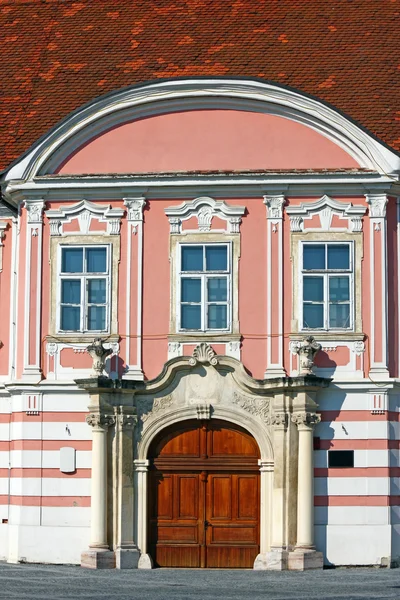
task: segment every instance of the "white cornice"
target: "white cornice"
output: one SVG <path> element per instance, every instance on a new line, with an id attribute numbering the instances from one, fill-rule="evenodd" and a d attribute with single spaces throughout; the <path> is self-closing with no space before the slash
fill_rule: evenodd
<path id="1" fill-rule="evenodd" d="M 311 127 L 344 149 L 363 167 L 374 169 L 381 173 L 394 173 L 400 169 L 400 157 L 336 111 L 319 101 L 288 89 L 259 81 L 248 80 L 212 79 L 192 80 L 188 79 L 159 82 L 125 89 L 98 99 L 69 116 L 35 144 L 27 154 L 12 166 L 5 175 L 4 179 L 31 179 L 40 173 L 50 172 L 75 149 L 111 127 L 116 126 L 126 121 L 171 112 L 210 108 L 255 111 L 284 117 Z"/>
<path id="2" fill-rule="evenodd" d="M 202 196 L 176 206 L 172 206 L 165 209 L 165 213 L 169 220 L 171 233 L 181 233 L 181 222 L 189 219 L 194 215 L 198 221 L 198 232 L 210 232 L 212 219 L 216 217 L 228 222 L 228 233 L 239 233 L 241 218 L 245 212 L 245 207 L 228 205 L 223 201 L 217 201 L 212 198 Z"/>
<path id="3" fill-rule="evenodd" d="M 73 218 L 78 218 L 81 233 L 89 233 L 90 225 L 92 215 L 98 218 L 99 221 L 107 224 L 107 234 L 119 234 L 120 228 L 120 221 L 126 212 L 123 209 L 113 208 L 109 205 L 102 205 L 93 203 L 85 199 L 77 203 L 69 206 L 63 206 L 58 209 L 50 209 L 45 212 L 50 224 L 50 232 L 52 236 L 56 236 L 61 235 L 61 229 L 64 223 L 70 223 Z"/>

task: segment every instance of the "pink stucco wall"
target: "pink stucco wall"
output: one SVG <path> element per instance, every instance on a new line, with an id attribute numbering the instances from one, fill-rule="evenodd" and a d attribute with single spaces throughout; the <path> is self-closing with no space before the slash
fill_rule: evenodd
<path id="1" fill-rule="evenodd" d="M 307 126 L 284 118 L 260 113 L 229 110 L 197 110 L 160 115 L 122 124 L 96 137 L 74 152 L 55 171 L 63 174 L 92 173 L 130 173 L 167 171 L 273 169 L 331 168 L 352 168 L 360 165 L 337 145 Z"/>

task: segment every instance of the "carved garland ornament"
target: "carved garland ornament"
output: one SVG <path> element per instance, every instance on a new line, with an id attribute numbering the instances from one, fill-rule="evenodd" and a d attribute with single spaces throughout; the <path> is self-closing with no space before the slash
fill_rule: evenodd
<path id="1" fill-rule="evenodd" d="M 139 410 L 142 422 L 145 422 L 152 417 L 161 411 L 165 410 L 172 405 L 173 399 L 171 395 L 160 398 L 150 399 L 138 400 L 138 410 Z"/>
<path id="2" fill-rule="evenodd" d="M 260 417 L 268 425 L 270 421 L 269 413 L 270 415 L 270 403 L 269 399 L 265 398 L 251 398 L 239 395 L 237 392 L 234 392 L 232 398 L 232 402 L 251 414 Z"/>

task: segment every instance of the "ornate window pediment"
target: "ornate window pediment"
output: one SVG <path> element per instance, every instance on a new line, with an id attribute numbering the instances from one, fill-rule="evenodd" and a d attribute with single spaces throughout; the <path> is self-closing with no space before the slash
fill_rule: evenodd
<path id="1" fill-rule="evenodd" d="M 297 232 L 304 231 L 304 229 L 316 231 L 327 231 L 334 229 L 341 231 L 358 232 L 362 232 L 362 218 L 366 211 L 366 207 L 338 201 L 326 195 L 325 195 L 317 201 L 310 203 L 302 203 L 298 206 L 290 206 L 285 209 L 290 218 L 290 228 L 292 232 Z M 347 219 L 348 223 L 347 228 L 338 224 L 334 224 L 333 219 L 335 215 L 344 220 Z M 309 228 L 305 221 L 312 220 L 315 215 L 319 215 L 320 226 L 315 227 L 312 221 Z"/>
<path id="2" fill-rule="evenodd" d="M 165 212 L 169 220 L 171 234 L 178 234 L 182 233 L 182 222 L 186 221 L 193 217 L 197 217 L 198 226 L 196 230 L 189 230 L 191 233 L 196 232 L 202 233 L 211 231 L 211 225 L 214 217 L 221 219 L 227 223 L 227 225 L 224 230 L 227 233 L 239 233 L 239 229 L 242 217 L 245 211 L 245 207 L 228 205 L 223 201 L 218 201 L 209 197 L 199 197 L 191 201 L 187 201 L 177 206 L 168 207 Z"/>
<path id="3" fill-rule="evenodd" d="M 103 232 L 109 235 L 118 235 L 120 232 L 120 223 L 125 211 L 119 208 L 113 208 L 109 205 L 97 204 L 84 199 L 73 205 L 47 210 L 45 214 L 49 220 L 51 236 L 59 236 L 64 233 L 63 229 L 64 225 L 76 219 L 79 225 L 79 230 L 72 233 L 89 234 L 92 219 L 96 219 L 99 223 L 106 223 L 106 230 Z M 95 231 L 96 235 L 102 231 Z"/>

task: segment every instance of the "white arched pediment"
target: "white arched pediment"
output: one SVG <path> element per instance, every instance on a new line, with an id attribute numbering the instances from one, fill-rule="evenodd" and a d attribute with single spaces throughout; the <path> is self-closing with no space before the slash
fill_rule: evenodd
<path id="1" fill-rule="evenodd" d="M 394 172 L 400 168 L 400 157 L 341 114 L 317 100 L 288 89 L 260 81 L 232 79 L 188 79 L 167 81 L 132 87 L 102 97 L 74 112 L 37 142 L 26 155 L 14 164 L 5 175 L 6 180 L 26 180 L 48 173 L 74 151 L 94 137 L 124 122 L 171 112 L 197 110 L 209 108 L 258 112 L 284 117 L 310 127 L 332 141 L 347 152 L 360 166 L 383 174 Z"/>

